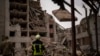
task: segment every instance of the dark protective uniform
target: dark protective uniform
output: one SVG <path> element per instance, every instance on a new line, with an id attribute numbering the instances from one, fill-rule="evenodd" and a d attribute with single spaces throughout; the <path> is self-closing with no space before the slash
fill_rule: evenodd
<path id="1" fill-rule="evenodd" d="M 43 42 L 38 39 L 32 43 L 32 47 L 33 53 L 32 51 L 33 56 L 43 56 L 43 52 L 45 49 L 43 43 Z"/>

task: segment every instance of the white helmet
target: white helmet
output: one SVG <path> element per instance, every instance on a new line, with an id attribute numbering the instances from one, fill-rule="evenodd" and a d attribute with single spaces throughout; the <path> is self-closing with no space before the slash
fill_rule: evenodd
<path id="1" fill-rule="evenodd" d="M 40 39 L 40 35 L 38 33 L 35 37 L 36 39 Z"/>

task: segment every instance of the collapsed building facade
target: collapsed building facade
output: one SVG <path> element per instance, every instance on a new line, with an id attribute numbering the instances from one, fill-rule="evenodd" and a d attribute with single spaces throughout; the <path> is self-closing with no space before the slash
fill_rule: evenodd
<path id="1" fill-rule="evenodd" d="M 56 37 L 55 39 L 56 35 L 56 25 L 55 21 L 54 21 L 52 16 L 48 14 L 44 11 L 42 11 L 40 4 L 40 0 L 1 0 L 0 4 L 0 8 L 1 6 L 2 8 L 0 12 L 3 12 L 1 13 L 0 14 L 1 14 L 0 19 L 1 22 L 0 23 L 3 23 L 0 26 L 3 26 L 0 29 L 2 30 L 0 30 L 1 32 L 0 33 L 3 33 L 1 34 L 0 35 L 1 36 L 3 35 L 8 36 L 9 40 L 9 42 L 12 42 L 13 43 L 12 47 L 14 47 L 14 50 L 15 56 L 29 56 L 30 54 L 29 52 L 25 50 L 26 48 L 30 46 L 30 44 L 34 39 L 36 34 L 39 33 L 41 37 L 41 41 L 43 41 L 45 45 L 49 45 L 51 43 L 49 42 L 55 41 Z"/>

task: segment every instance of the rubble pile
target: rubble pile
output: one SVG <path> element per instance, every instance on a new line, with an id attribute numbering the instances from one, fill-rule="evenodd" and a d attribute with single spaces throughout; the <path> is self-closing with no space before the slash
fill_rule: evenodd
<path id="1" fill-rule="evenodd" d="M 59 43 L 53 42 L 52 41 L 51 45 L 47 46 L 46 48 L 45 55 L 43 56 L 66 56 L 67 55 L 68 56 L 68 52 L 67 48 L 63 45 Z"/>

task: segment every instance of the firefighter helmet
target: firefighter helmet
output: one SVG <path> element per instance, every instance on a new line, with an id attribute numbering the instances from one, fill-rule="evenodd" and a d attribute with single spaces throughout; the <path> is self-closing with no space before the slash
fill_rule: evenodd
<path id="1" fill-rule="evenodd" d="M 40 39 L 40 35 L 38 33 L 35 37 L 36 39 Z"/>

